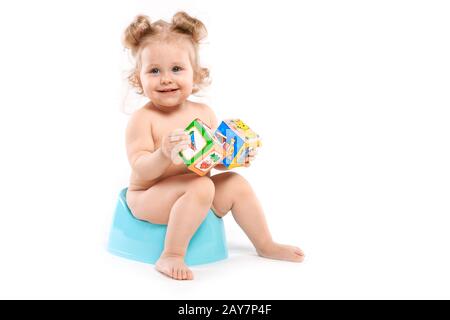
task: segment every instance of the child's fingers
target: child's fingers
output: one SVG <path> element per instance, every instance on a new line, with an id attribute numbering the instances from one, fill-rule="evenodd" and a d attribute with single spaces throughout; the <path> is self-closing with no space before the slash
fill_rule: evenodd
<path id="1" fill-rule="evenodd" d="M 187 141 L 180 141 L 178 142 L 170 144 L 172 145 L 174 149 L 179 149 L 180 151 L 184 149 L 189 147 L 190 143 Z"/>
<path id="2" fill-rule="evenodd" d="M 250 149 L 247 156 L 247 162 L 249 162 L 253 161 L 258 153 L 257 149 L 256 148 L 254 149 Z"/>
<path id="3" fill-rule="evenodd" d="M 184 132 L 180 133 L 175 133 L 177 134 L 172 133 L 169 137 L 169 142 L 176 142 L 183 141 L 187 141 L 189 140 L 189 136 L 185 133 Z"/>
<path id="4" fill-rule="evenodd" d="M 180 144 L 178 144 L 174 146 L 172 150 L 172 152 L 176 153 L 177 154 L 181 151 L 182 151 L 187 148 L 187 146 Z"/>
<path id="5" fill-rule="evenodd" d="M 184 136 L 182 135 L 174 135 L 172 133 L 169 137 L 169 141 L 172 142 L 180 141 L 184 140 Z"/>
<path id="6" fill-rule="evenodd" d="M 250 166 L 252 161 L 254 161 L 255 157 L 255 155 L 258 153 L 253 152 L 249 152 L 249 153 L 246 158 L 245 161 L 244 165 L 245 167 L 249 167 Z"/>
<path id="7" fill-rule="evenodd" d="M 180 157 L 179 152 L 182 151 L 182 150 L 175 148 L 171 150 L 171 159 L 173 164 L 178 165 L 182 163 L 183 163 L 183 159 Z"/>
<path id="8" fill-rule="evenodd" d="M 189 148 L 189 144 L 186 142 L 182 142 L 184 141 L 172 144 L 171 159 L 173 163 L 177 165 L 182 163 L 183 162 L 180 156 L 179 157 L 179 152 L 180 152 L 188 148 Z"/>

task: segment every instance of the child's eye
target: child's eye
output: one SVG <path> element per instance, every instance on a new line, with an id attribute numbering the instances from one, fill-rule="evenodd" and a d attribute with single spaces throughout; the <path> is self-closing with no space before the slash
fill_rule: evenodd
<path id="1" fill-rule="evenodd" d="M 172 68 L 173 73 L 174 72 L 178 72 L 182 70 L 182 68 L 178 66 L 176 66 Z"/>
<path id="2" fill-rule="evenodd" d="M 157 68 L 152 68 L 149 72 L 149 73 L 154 74 L 155 74 L 159 73 L 159 69 Z"/>

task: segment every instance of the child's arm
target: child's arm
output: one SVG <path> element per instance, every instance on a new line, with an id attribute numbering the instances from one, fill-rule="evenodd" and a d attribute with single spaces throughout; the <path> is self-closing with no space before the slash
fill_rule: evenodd
<path id="1" fill-rule="evenodd" d="M 154 143 L 151 131 L 151 124 L 147 116 L 142 115 L 139 109 L 131 117 L 128 124 L 126 132 L 126 143 L 128 159 L 133 170 L 142 180 L 153 180 L 161 176 L 170 165 L 171 161 L 170 158 L 166 157 L 160 148 L 155 151 L 154 148 Z"/>

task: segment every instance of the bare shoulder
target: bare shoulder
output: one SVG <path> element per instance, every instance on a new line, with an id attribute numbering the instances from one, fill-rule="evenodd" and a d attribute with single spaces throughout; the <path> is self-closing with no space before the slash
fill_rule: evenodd
<path id="1" fill-rule="evenodd" d="M 142 153 L 153 152 L 154 150 L 154 142 L 152 134 L 152 115 L 150 111 L 144 106 L 133 113 L 130 118 L 127 126 L 126 133 L 126 145 L 128 157 L 131 165 Z"/>
<path id="2" fill-rule="evenodd" d="M 197 102 L 189 101 L 190 107 L 199 111 L 208 111 L 212 109 L 206 104 Z"/>
<path id="3" fill-rule="evenodd" d="M 146 125 L 147 126 L 151 124 L 155 117 L 155 112 L 151 109 L 148 108 L 146 104 L 144 106 L 138 109 L 132 113 L 129 119 L 128 124 L 128 128 L 130 129 L 136 126 Z"/>
<path id="4" fill-rule="evenodd" d="M 128 124 L 126 129 L 127 143 L 132 143 L 138 140 L 142 140 L 144 138 L 152 138 L 152 123 L 154 120 L 155 116 L 153 111 L 145 106 L 144 106 L 139 109 L 133 112 L 128 121 Z"/>

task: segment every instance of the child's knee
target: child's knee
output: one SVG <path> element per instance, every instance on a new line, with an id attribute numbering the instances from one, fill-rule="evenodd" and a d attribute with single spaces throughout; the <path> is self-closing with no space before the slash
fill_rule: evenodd
<path id="1" fill-rule="evenodd" d="M 227 178 L 228 182 L 228 184 L 227 189 L 230 190 L 237 195 L 246 197 L 248 195 L 253 193 L 253 190 L 250 184 L 244 177 L 237 173 L 233 172 L 227 172 L 227 174 L 229 174 Z"/>
<path id="2" fill-rule="evenodd" d="M 244 177 L 239 174 L 235 172 L 228 172 L 224 173 L 225 178 L 229 184 L 233 185 L 233 187 L 238 188 L 251 188 L 249 183 Z"/>
<path id="3" fill-rule="evenodd" d="M 212 203 L 214 198 L 215 192 L 215 187 L 213 182 L 210 178 L 205 176 L 206 177 L 197 177 L 193 180 L 192 181 L 188 187 L 189 188 L 186 192 L 193 194 L 197 199 L 203 203 L 213 204 Z"/>

